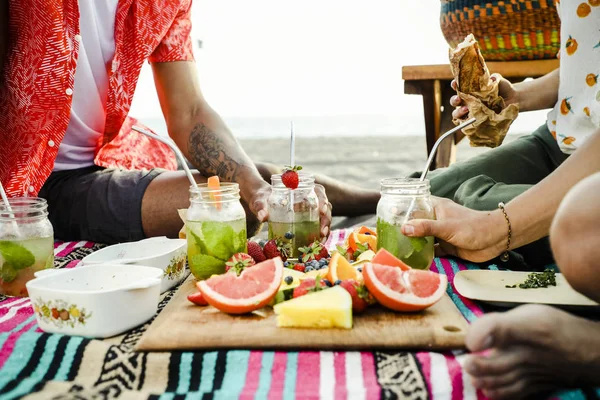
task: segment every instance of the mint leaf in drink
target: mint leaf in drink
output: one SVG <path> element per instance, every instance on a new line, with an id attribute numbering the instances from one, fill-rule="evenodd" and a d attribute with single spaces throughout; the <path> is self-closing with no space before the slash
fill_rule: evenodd
<path id="1" fill-rule="evenodd" d="M 234 235 L 233 248 L 233 253 L 243 252 L 247 252 L 247 233 L 245 228 L 241 230 L 239 230 L 241 231 Z"/>
<path id="2" fill-rule="evenodd" d="M 410 237 L 409 240 L 414 250 L 414 252 L 421 252 L 426 244 L 427 244 L 427 242 L 426 238 L 422 237 Z"/>
<path id="3" fill-rule="evenodd" d="M 35 258 L 33 254 L 27 249 L 21 245 L 17 243 L 8 241 L 0 241 L 0 254 L 4 260 L 5 264 L 9 264 L 16 270 L 20 270 L 32 266 L 35 262 Z"/>
<path id="4" fill-rule="evenodd" d="M 209 254 L 221 260 L 225 261 L 229 259 L 234 252 L 233 244 L 235 235 L 232 227 L 228 224 L 224 222 L 204 221 L 206 222 L 202 222 L 202 231 L 204 242 Z"/>
<path id="5" fill-rule="evenodd" d="M 5 262 L 0 269 L 0 281 L 4 282 L 5 283 L 9 283 L 13 281 L 17 278 L 18 273 L 9 262 Z"/>
<path id="6" fill-rule="evenodd" d="M 202 254 L 208 254 L 208 250 L 207 250 L 206 246 L 199 236 L 195 233 L 189 228 L 188 229 L 188 233 L 194 240 L 195 244 L 198 248 L 198 252 Z"/>
<path id="7" fill-rule="evenodd" d="M 193 256 L 189 261 L 191 271 L 194 276 L 200 279 L 206 279 L 210 278 L 213 274 L 223 274 L 225 271 L 225 262 L 214 257 L 207 255 L 202 254 L 198 254 Z"/>

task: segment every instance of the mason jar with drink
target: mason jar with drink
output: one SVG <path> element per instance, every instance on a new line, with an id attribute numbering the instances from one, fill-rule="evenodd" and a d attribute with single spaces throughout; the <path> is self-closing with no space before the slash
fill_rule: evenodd
<path id="1" fill-rule="evenodd" d="M 215 274 L 221 274 L 225 272 L 225 263 L 234 254 L 247 252 L 247 239 L 246 216 L 245 211 L 240 201 L 239 187 L 238 183 L 219 183 L 217 178 L 213 177 L 205 184 L 199 184 L 197 188 L 190 188 L 190 206 L 187 212 L 186 223 L 186 235 L 188 243 L 188 263 L 193 274 L 198 279 L 206 279 Z"/>
<path id="2" fill-rule="evenodd" d="M 0 201 L 0 295 L 24 297 L 28 295 L 25 283 L 34 278 L 35 272 L 48 268 L 52 268 L 54 259 L 54 244 L 53 229 L 48 217 L 47 204 L 46 200 L 39 198 L 13 198 L 8 200 L 8 204 L 4 201 Z"/>
<path id="3" fill-rule="evenodd" d="M 431 201 L 429 181 L 409 178 L 390 178 L 381 180 L 381 197 L 377 207 L 377 228 L 378 248 L 384 248 L 411 267 L 418 269 L 428 269 L 434 258 L 434 240 L 432 236 L 421 238 L 411 238 L 403 235 L 401 229 L 403 224 L 413 219 L 435 219 L 434 209 Z"/>

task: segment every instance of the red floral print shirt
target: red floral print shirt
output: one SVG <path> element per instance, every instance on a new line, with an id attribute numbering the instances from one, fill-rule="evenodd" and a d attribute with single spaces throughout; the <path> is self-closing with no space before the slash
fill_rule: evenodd
<path id="1" fill-rule="evenodd" d="M 0 180 L 10 196 L 36 196 L 52 171 L 60 143 L 64 137 L 70 116 L 74 79 L 80 41 L 78 0 L 9 0 L 9 43 L 0 83 Z M 129 169 L 147 169 L 157 167 L 173 170 L 177 167 L 175 159 L 169 148 L 130 129 L 137 121 L 127 116 L 143 62 L 165 62 L 193 60 L 191 37 L 191 0 L 119 0 L 115 22 L 115 53 L 112 63 L 107 66 L 109 73 L 109 89 L 106 107 L 106 124 L 104 134 L 97 146 L 95 164 L 105 167 L 119 167 Z"/>

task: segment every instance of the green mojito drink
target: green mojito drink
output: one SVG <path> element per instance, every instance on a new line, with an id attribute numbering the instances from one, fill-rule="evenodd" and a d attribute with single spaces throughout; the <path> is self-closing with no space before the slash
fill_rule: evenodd
<path id="1" fill-rule="evenodd" d="M 29 280 L 34 279 L 34 274 L 38 271 L 53 267 L 54 255 L 54 242 L 52 226 L 47 217 L 47 204 L 44 199 L 36 198 L 14 198 L 9 200 L 10 208 L 0 200 L 0 295 L 24 297 L 28 296 L 26 284 Z"/>
<path id="2" fill-rule="evenodd" d="M 434 237 L 410 238 L 403 235 L 401 229 L 403 224 L 414 219 L 434 219 L 435 215 L 433 206 L 430 198 L 429 181 L 406 178 L 390 178 L 381 180 L 381 197 L 377 207 L 377 233 L 378 249 L 384 248 L 409 266 L 416 269 L 428 269 L 434 258 Z"/>
<path id="3" fill-rule="evenodd" d="M 188 254 L 188 261 L 192 274 L 198 279 L 206 279 L 215 274 L 221 274 L 225 272 L 225 263 L 234 253 L 247 253 L 247 239 L 246 222 L 244 218 L 239 220 L 226 222 L 210 221 L 198 222 L 190 221 L 186 224 L 187 228 Z"/>
<path id="4" fill-rule="evenodd" d="M 318 207 L 318 200 L 315 190 L 315 183 L 312 175 L 299 172 L 298 177 L 298 186 L 294 189 L 287 188 L 282 181 L 281 174 L 271 175 L 272 189 L 268 202 L 269 222 L 269 239 L 278 239 L 284 244 L 291 243 L 291 253 L 288 258 L 297 258 L 299 254 L 298 248 L 308 246 L 320 238 L 320 217 Z"/>
<path id="5" fill-rule="evenodd" d="M 30 280 L 34 278 L 34 273 L 44 269 L 53 267 L 54 253 L 54 244 L 53 237 L 47 237 L 45 238 L 40 238 L 10 241 L 0 241 L 0 293 L 9 296 L 14 296 L 23 297 L 27 296 L 27 292 L 25 284 Z"/>
<path id="6" fill-rule="evenodd" d="M 384 248 L 398 258 L 411 267 L 417 269 L 428 269 L 434 258 L 434 239 L 432 236 L 421 238 L 410 238 L 403 235 L 401 231 L 401 226 L 397 225 L 393 225 L 378 218 L 377 225 L 377 231 L 378 249 Z"/>
<path id="7" fill-rule="evenodd" d="M 209 179 L 209 184 L 199 184 L 197 188 L 190 188 L 190 207 L 187 212 L 186 229 L 186 236 L 188 244 L 188 264 L 193 275 L 200 280 L 206 279 L 216 274 L 221 274 L 225 272 L 225 264 L 235 253 L 247 253 L 247 232 L 245 212 L 239 200 L 239 187 L 237 183 L 220 183 L 215 176 Z"/>
<path id="8" fill-rule="evenodd" d="M 287 222 L 281 222 L 269 221 L 268 227 L 269 229 L 268 235 L 269 239 L 279 239 L 285 243 L 291 243 L 292 251 L 290 258 L 297 258 L 299 253 L 298 248 L 303 247 L 307 247 L 315 241 L 320 239 L 320 221 L 308 221 L 291 223 Z"/>

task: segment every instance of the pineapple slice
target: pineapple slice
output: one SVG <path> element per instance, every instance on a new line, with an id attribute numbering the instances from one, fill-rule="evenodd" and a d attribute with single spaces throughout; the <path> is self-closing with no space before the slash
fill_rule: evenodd
<path id="1" fill-rule="evenodd" d="M 339 286 L 334 287 L 312 293 L 278 304 L 274 306 L 274 311 L 277 316 L 277 327 L 283 327 L 310 328 L 339 328 L 352 329 L 352 300 L 350 294 L 343 288 Z"/>

